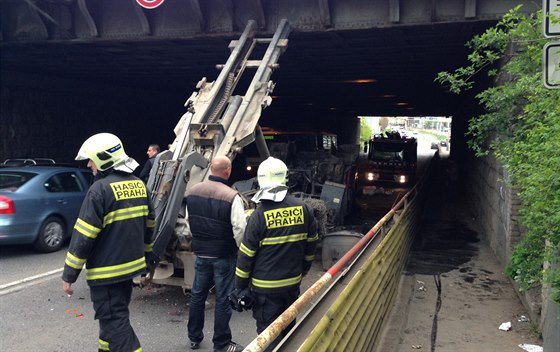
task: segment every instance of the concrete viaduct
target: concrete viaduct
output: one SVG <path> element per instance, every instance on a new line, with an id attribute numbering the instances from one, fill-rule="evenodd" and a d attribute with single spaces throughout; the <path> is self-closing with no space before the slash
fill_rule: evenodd
<path id="1" fill-rule="evenodd" d="M 254 19 L 263 33 L 272 33 L 282 18 L 287 18 L 292 28 L 288 48 L 272 78 L 278 84 L 273 93 L 275 101 L 262 117 L 262 126 L 301 124 L 327 126 L 340 132 L 355 124 L 356 116 L 454 116 L 455 126 L 466 120 L 458 115 L 470 99 L 449 94 L 433 80 L 438 72 L 456 68 L 465 62 L 467 41 L 493 24 L 507 11 L 520 3 L 525 3 L 524 11 L 536 11 L 534 2 L 509 0 L 500 1 L 486 0 L 282 0 L 166 0 L 154 10 L 143 9 L 135 0 L 2 0 L 1 57 L 2 120 L 0 157 L 47 156 L 69 160 L 82 139 L 95 131 L 110 130 L 123 136 L 131 154 L 142 159 L 146 143 L 155 142 L 165 145 L 173 140 L 172 129 L 184 110 L 182 105 L 202 77 L 217 78 L 216 64 L 223 64 L 229 55 L 228 42 L 237 38 L 249 19 Z"/>

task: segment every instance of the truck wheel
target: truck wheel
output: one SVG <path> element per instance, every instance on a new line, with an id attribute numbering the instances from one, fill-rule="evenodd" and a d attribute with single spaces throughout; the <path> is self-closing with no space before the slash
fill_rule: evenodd
<path id="1" fill-rule="evenodd" d="M 40 228 L 38 236 L 34 244 L 34 248 L 38 251 L 45 253 L 52 252 L 59 250 L 63 244 L 64 240 L 66 237 L 66 229 L 65 225 L 61 219 L 57 217 L 51 216 L 44 221 Z"/>

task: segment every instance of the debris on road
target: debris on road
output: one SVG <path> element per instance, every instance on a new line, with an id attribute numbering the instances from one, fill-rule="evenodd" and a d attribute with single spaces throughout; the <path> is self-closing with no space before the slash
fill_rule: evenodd
<path id="1" fill-rule="evenodd" d="M 74 317 L 79 318 L 84 318 L 84 314 L 79 312 L 80 311 L 76 308 L 72 309 L 66 309 L 65 313 L 68 315 L 72 315 L 73 312 L 74 316 Z"/>
<path id="2" fill-rule="evenodd" d="M 512 325 L 511 322 L 504 322 L 506 323 L 502 323 L 499 327 L 500 330 L 504 331 L 508 331 L 510 330 Z"/>
<path id="3" fill-rule="evenodd" d="M 542 352 L 544 351 L 543 347 L 537 345 L 529 344 L 521 344 L 517 346 L 521 347 L 520 348 L 528 352 Z"/>

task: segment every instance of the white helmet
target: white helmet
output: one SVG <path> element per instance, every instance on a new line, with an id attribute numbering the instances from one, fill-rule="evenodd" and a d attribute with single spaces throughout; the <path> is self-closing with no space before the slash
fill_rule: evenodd
<path id="1" fill-rule="evenodd" d="M 262 199 L 272 200 L 276 202 L 280 202 L 285 198 L 287 191 L 286 180 L 287 182 L 288 169 L 285 163 L 281 160 L 270 156 L 259 165 L 257 173 L 257 178 L 260 189 L 251 200 L 258 202 Z"/>
<path id="2" fill-rule="evenodd" d="M 121 171 L 132 173 L 138 164 L 135 160 L 127 156 L 121 141 L 117 136 L 109 133 L 99 133 L 88 138 L 82 145 L 75 159 L 76 160 L 85 160 L 90 159 L 96 166 L 99 171 L 104 171 L 111 168 Z"/>

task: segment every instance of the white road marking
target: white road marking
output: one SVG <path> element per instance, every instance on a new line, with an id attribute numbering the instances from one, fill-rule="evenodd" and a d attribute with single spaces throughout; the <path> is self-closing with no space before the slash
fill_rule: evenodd
<path id="1" fill-rule="evenodd" d="M 20 290 L 23 288 L 28 286 L 38 280 L 44 278 L 63 272 L 63 267 L 58 269 L 52 270 L 44 273 L 32 276 L 19 280 L 9 283 L 0 286 L 0 296 Z"/>

